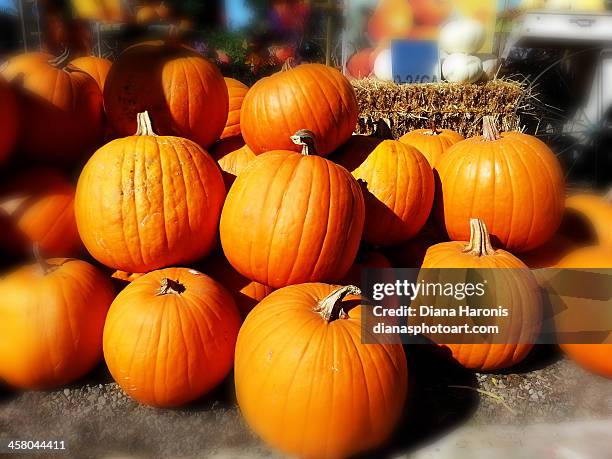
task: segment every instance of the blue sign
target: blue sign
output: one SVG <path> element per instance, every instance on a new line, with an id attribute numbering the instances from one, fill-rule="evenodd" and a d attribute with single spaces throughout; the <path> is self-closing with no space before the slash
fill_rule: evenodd
<path id="1" fill-rule="evenodd" d="M 393 40 L 391 44 L 392 68 L 393 79 L 397 83 L 427 83 L 438 82 L 440 79 L 438 41 L 412 40 Z"/>

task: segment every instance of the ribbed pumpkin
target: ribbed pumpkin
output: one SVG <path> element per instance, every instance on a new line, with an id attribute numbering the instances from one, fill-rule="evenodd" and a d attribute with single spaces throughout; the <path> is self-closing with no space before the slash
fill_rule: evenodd
<path id="1" fill-rule="evenodd" d="M 104 119 L 102 97 L 100 90 L 94 79 L 84 72 L 68 64 L 68 54 L 47 61 L 44 60 L 44 55 L 40 54 L 9 60 L 2 72 L 8 80 L 14 80 L 21 109 L 21 125 L 20 149 L 31 158 L 48 163 L 59 163 L 67 165 L 88 156 L 102 139 L 104 128 Z"/>
<path id="2" fill-rule="evenodd" d="M 101 91 L 103 91 L 106 79 L 112 65 L 111 61 L 104 58 L 93 56 L 87 56 L 74 59 L 71 61 L 71 65 L 89 74 L 97 83 Z"/>
<path id="3" fill-rule="evenodd" d="M 17 141 L 19 130 L 19 114 L 17 100 L 12 89 L 4 79 L 0 76 L 0 100 L 2 100 L 2 104 L 0 104 L 0 125 L 2 128 L 0 131 L 0 164 L 4 163 L 7 159 L 9 155 L 14 149 Z"/>
<path id="4" fill-rule="evenodd" d="M 237 178 L 229 192 L 221 216 L 220 233 L 223 249 L 228 260 L 245 277 L 275 288 L 302 282 L 339 279 L 344 276 L 354 261 L 363 229 L 364 205 L 362 193 L 356 180 L 343 168 L 315 154 L 312 133 L 300 131 L 293 138 L 303 146 L 303 152 L 273 151 L 256 158 Z"/>
<path id="5" fill-rule="evenodd" d="M 104 329 L 104 356 L 108 367 L 114 379 L 127 394 L 142 403 L 162 407 L 180 406 L 202 396 L 219 384 L 232 368 L 236 338 L 240 324 L 240 317 L 232 297 L 220 284 L 198 271 L 184 268 L 170 268 L 151 272 L 137 279 L 126 287 L 112 303 Z"/>
<path id="6" fill-rule="evenodd" d="M 217 227 L 225 195 L 225 190 L 221 173 L 213 159 L 195 143 L 184 138 L 155 135 L 148 114 L 144 112 L 138 115 L 139 123 L 136 135 L 112 141 L 97 151 L 85 166 L 78 181 L 75 205 L 77 225 L 83 243 L 94 258 L 110 267 L 132 273 L 143 273 L 162 267 L 195 260 L 209 253 L 215 244 Z"/>
<path id="7" fill-rule="evenodd" d="M 326 156 L 349 139 L 356 126 L 358 114 L 357 102 L 354 91 L 350 83 L 341 73 L 334 69 L 321 64 L 304 64 L 292 69 L 285 70 L 260 80 L 249 90 L 243 102 L 241 114 L 241 126 L 242 134 L 247 144 L 255 154 L 278 149 L 300 151 L 289 138 L 300 129 L 308 129 L 314 133 L 319 154 Z"/>
<path id="8" fill-rule="evenodd" d="M 111 68 L 106 81 L 104 92 L 104 103 L 111 126 L 119 135 L 128 136 L 136 131 L 136 117 L 139 112 L 148 111 L 155 123 L 156 131 L 161 135 L 172 135 L 187 138 L 206 148 L 213 144 L 223 132 L 228 115 L 228 94 L 223 77 L 217 67 L 191 49 L 179 45 L 160 42 L 149 42 L 133 46 L 125 50 Z"/>
<path id="9" fill-rule="evenodd" d="M 540 332 L 542 313 L 542 302 L 536 281 L 524 263 L 508 252 L 493 248 L 484 222 L 473 218 L 470 222 L 471 235 L 469 243 L 454 241 L 437 244 L 427 249 L 421 268 L 467 268 L 480 269 L 479 274 L 485 277 L 486 273 L 485 269 L 497 268 L 507 268 L 506 272 L 496 269 L 491 275 L 495 283 L 487 288 L 488 303 L 502 306 L 509 309 L 512 320 L 502 318 L 499 324 L 501 333 L 508 337 L 507 343 L 480 344 L 445 344 L 450 350 L 454 359 L 467 368 L 483 371 L 490 371 L 511 367 L 524 359 L 532 348 Z"/>
<path id="10" fill-rule="evenodd" d="M 240 122 L 240 114 L 243 101 L 249 89 L 248 86 L 237 80 L 228 77 L 224 78 L 229 97 L 229 110 L 227 120 L 225 126 L 220 138 L 223 139 L 229 137 L 237 136 L 241 135 Z"/>
<path id="11" fill-rule="evenodd" d="M 563 343 L 559 345 L 567 355 L 581 366 L 590 371 L 608 378 L 612 378 L 612 344 L 573 344 Z M 612 248 L 599 246 L 590 246 L 571 252 L 556 264 L 558 268 L 575 269 L 612 269 Z"/>
<path id="12" fill-rule="evenodd" d="M 355 260 L 348 272 L 341 281 L 342 284 L 361 286 L 363 270 L 368 269 L 378 269 L 391 268 L 392 266 L 388 259 L 382 254 L 376 251 L 363 249 L 359 251 Z"/>
<path id="13" fill-rule="evenodd" d="M 359 294 L 358 288 L 314 283 L 286 287 L 270 294 L 249 314 L 240 331 L 236 347 L 235 378 L 237 400 L 247 423 L 269 444 L 290 456 L 320 458 L 344 458 L 379 445 L 388 438 L 401 414 L 407 392 L 407 363 L 401 346 L 390 344 L 361 344 L 361 325 L 362 307 L 358 298 L 347 294 Z"/>
<path id="14" fill-rule="evenodd" d="M 216 255 L 207 258 L 199 268 L 203 272 L 223 285 L 233 296 L 236 304 L 243 317 L 246 317 L 249 312 L 264 298 L 273 291 L 273 288 L 267 286 L 247 279 L 235 270 L 223 255 Z"/>
<path id="15" fill-rule="evenodd" d="M 59 173 L 50 169 L 35 169 L 17 175 L 2 186 L 0 190 L 0 219 L 3 229 L 0 239 L 3 246 L 9 250 L 23 253 L 30 250 L 33 243 L 38 244 L 42 253 L 48 256 L 76 256 L 81 246 L 75 219 L 74 206 L 75 186 Z"/>
<path id="16" fill-rule="evenodd" d="M 433 202 L 435 189 L 434 177 L 431 168 L 422 154 L 415 148 L 397 141 L 386 140 L 377 145 L 371 153 L 357 156 L 361 151 L 351 152 L 347 150 L 345 154 L 334 159 L 350 171 L 355 178 L 363 182 L 366 208 L 366 217 L 363 238 L 367 242 L 378 245 L 392 245 L 408 240 L 419 232 L 429 217 Z"/>
<path id="17" fill-rule="evenodd" d="M 565 214 L 561 229 L 564 235 L 578 243 L 589 244 L 599 244 L 612 247 L 612 190 L 605 196 L 587 193 L 579 194 L 568 197 L 566 201 Z"/>
<path id="18" fill-rule="evenodd" d="M 443 214 L 444 224 L 451 240 L 462 241 L 469 239 L 470 231 L 468 221 L 475 216 L 486 222 L 495 245 L 515 253 L 530 251 L 546 242 L 556 231 L 562 219 L 564 204 L 564 181 L 561 168 L 555 156 L 545 144 L 534 137 L 518 132 L 498 133 L 491 118 L 483 117 L 483 136 L 472 137 L 453 146 L 435 163 L 442 187 L 438 196 L 439 212 Z"/>
<path id="19" fill-rule="evenodd" d="M 69 383 L 82 376 L 98 363 L 102 354 L 102 336 L 105 317 L 114 295 L 110 281 L 92 265 L 75 259 L 41 259 L 38 263 L 19 268 L 0 281 L 3 297 L 0 303 L 0 377 L 13 386 L 24 389 L 51 389 Z"/>
<path id="20" fill-rule="evenodd" d="M 456 132 L 449 129 L 437 129 L 434 123 L 430 129 L 419 129 L 411 131 L 401 137 L 399 141 L 417 148 L 425 157 L 433 169 L 439 159 L 451 146 L 460 141 L 464 140 L 463 136 Z"/>
<path id="21" fill-rule="evenodd" d="M 226 188 L 228 191 L 239 173 L 247 167 L 256 156 L 243 141 L 241 137 L 231 137 L 222 140 L 215 145 L 218 147 L 211 149 L 211 154 L 217 161 L 223 172 L 223 176 Z"/>

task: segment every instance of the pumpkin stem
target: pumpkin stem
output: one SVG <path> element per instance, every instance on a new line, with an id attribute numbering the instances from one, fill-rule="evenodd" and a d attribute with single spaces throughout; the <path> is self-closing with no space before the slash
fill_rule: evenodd
<path id="1" fill-rule="evenodd" d="M 176 294 L 178 295 L 182 293 L 186 290 L 185 286 L 179 282 L 168 278 L 163 278 L 160 284 L 160 287 L 156 296 L 160 296 L 170 294 Z"/>
<path id="2" fill-rule="evenodd" d="M 431 135 L 438 135 L 442 132 L 437 129 L 437 126 L 435 120 L 433 118 L 429 120 L 430 132 L 431 130 Z"/>
<path id="3" fill-rule="evenodd" d="M 495 250 L 492 246 L 489 234 L 485 224 L 482 220 L 473 217 L 470 221 L 470 230 L 471 234 L 469 243 L 464 248 L 463 252 L 479 257 L 493 255 L 495 254 Z"/>
<path id="4" fill-rule="evenodd" d="M 291 138 L 294 144 L 302 146 L 302 155 L 308 156 L 311 155 L 317 155 L 316 142 L 314 133 L 309 130 L 303 129 L 296 132 Z"/>
<path id="5" fill-rule="evenodd" d="M 342 309 L 342 302 L 345 297 L 350 294 L 356 295 L 360 295 L 361 293 L 360 289 L 355 286 L 350 285 L 348 286 L 340 287 L 332 292 L 319 302 L 318 306 L 315 308 L 315 312 L 319 312 L 323 319 L 329 323 L 338 319 L 346 319 L 348 316 L 346 312 Z"/>
<path id="6" fill-rule="evenodd" d="M 604 196 L 604 200 L 609 203 L 612 203 L 612 187 L 610 187 Z"/>
<path id="7" fill-rule="evenodd" d="M 71 54 L 71 53 L 68 47 L 65 47 L 61 54 L 48 60 L 48 63 L 54 67 L 59 68 L 64 68 L 67 64 L 69 61 Z"/>
<path id="8" fill-rule="evenodd" d="M 495 120 L 493 116 L 483 116 L 483 138 L 487 141 L 493 141 L 497 140 L 501 138 L 499 131 L 496 126 Z"/>
<path id="9" fill-rule="evenodd" d="M 36 264 L 37 264 L 42 275 L 46 275 L 53 270 L 53 266 L 46 261 L 42 256 L 40 252 L 40 248 L 38 243 L 34 242 L 32 247 L 32 251 Z"/>
<path id="10" fill-rule="evenodd" d="M 148 110 L 137 114 L 137 130 L 135 135 L 140 136 L 157 136 L 153 129 L 150 117 L 149 118 Z"/>
<path id="11" fill-rule="evenodd" d="M 281 71 L 285 71 L 293 69 L 295 66 L 294 58 L 292 57 L 290 57 L 286 59 L 281 68 Z"/>
<path id="12" fill-rule="evenodd" d="M 391 129 L 389 120 L 386 120 L 382 118 L 377 121 L 372 137 L 379 139 L 386 140 L 391 140 L 394 138 Z"/>

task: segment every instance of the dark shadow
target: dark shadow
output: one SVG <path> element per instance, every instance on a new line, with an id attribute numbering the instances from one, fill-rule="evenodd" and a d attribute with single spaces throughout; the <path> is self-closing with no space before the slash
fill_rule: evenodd
<path id="1" fill-rule="evenodd" d="M 15 398 L 18 394 L 19 393 L 13 390 L 9 387 L 1 382 L 0 383 L 0 408 L 1 410 L 1 405 L 10 401 Z"/>
<path id="2" fill-rule="evenodd" d="M 507 374 L 526 373 L 542 369 L 554 363 L 563 358 L 562 354 L 557 346 L 552 344 L 536 344 L 524 360 L 518 364 L 508 369 L 494 371 L 498 374 Z"/>

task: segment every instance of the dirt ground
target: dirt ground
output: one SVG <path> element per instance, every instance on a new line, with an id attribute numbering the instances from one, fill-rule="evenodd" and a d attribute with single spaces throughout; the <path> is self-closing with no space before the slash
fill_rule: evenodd
<path id="1" fill-rule="evenodd" d="M 425 458 L 490 457 L 495 450 L 496 459 L 507 457 L 537 457 L 533 451 L 542 447 L 544 437 L 548 447 L 570 442 L 588 450 L 578 455 L 561 455 L 548 457 L 608 457 L 612 442 L 609 435 L 612 417 L 612 382 L 589 374 L 562 357 L 551 347 L 539 347 L 522 366 L 504 374 L 474 374 L 450 364 L 445 357 L 425 346 L 413 345 L 406 347 L 409 364 L 411 384 L 410 397 L 396 435 L 386 446 L 362 458 L 408 457 Z M 66 440 L 71 458 L 169 458 L 173 457 L 248 458 L 270 457 L 275 455 L 246 428 L 235 405 L 231 376 L 212 394 L 185 409 L 175 410 L 159 410 L 139 405 L 124 395 L 112 381 L 103 365 L 84 380 L 70 387 L 55 391 L 15 393 L 0 388 L 0 439 L 25 439 Z M 541 436 L 532 439 L 534 432 L 540 432 Z M 523 454 L 516 448 L 529 448 Z"/>

